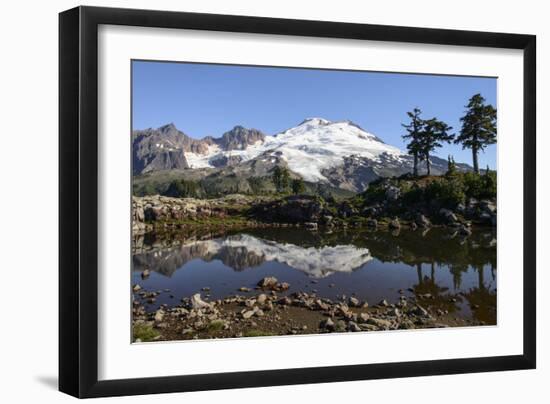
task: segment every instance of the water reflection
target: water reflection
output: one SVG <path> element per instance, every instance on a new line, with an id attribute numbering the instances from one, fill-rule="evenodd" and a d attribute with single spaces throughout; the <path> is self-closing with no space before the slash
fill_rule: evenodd
<path id="1" fill-rule="evenodd" d="M 307 231 L 302 229 L 271 229 L 253 229 L 242 233 L 224 234 L 182 234 L 167 236 L 152 235 L 134 240 L 133 281 L 150 288 L 171 289 L 177 297 L 189 296 L 207 285 L 213 298 L 220 298 L 235 293 L 240 286 L 252 287 L 264 276 L 274 276 L 291 284 L 291 291 L 315 291 L 318 295 L 333 298 L 345 294 L 355 294 L 369 301 L 376 301 L 381 298 L 396 299 L 399 291 L 406 290 L 421 299 L 429 299 L 430 305 L 461 316 L 471 316 L 488 323 L 496 323 L 496 233 L 475 231 L 470 238 L 462 238 L 446 229 L 432 229 L 426 232 L 402 231 L 397 234 L 388 232 L 346 231 L 328 233 Z M 144 269 L 152 270 L 153 276 L 144 281 L 139 276 Z M 170 302 L 161 298 L 157 304 Z"/>

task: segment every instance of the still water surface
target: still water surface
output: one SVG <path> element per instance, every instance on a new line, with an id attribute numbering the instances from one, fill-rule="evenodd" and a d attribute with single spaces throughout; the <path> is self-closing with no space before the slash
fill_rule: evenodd
<path id="1" fill-rule="evenodd" d="M 353 295 L 372 304 L 384 299 L 395 303 L 401 292 L 410 295 L 432 295 L 431 304 L 461 317 L 472 318 L 496 325 L 496 232 L 475 230 L 472 236 L 465 239 L 451 233 L 449 229 L 432 229 L 427 232 L 418 231 L 402 231 L 398 233 L 351 230 L 328 233 L 312 232 L 302 229 L 283 229 L 271 228 L 249 230 L 221 235 L 198 236 L 183 233 L 169 243 L 160 236 L 152 234 L 134 241 L 132 282 L 149 291 L 162 291 L 153 304 L 148 305 L 147 310 L 153 310 L 162 304 L 177 305 L 181 299 L 198 292 L 212 300 L 243 293 L 237 290 L 241 287 L 254 288 L 259 280 L 267 276 L 274 276 L 281 282 L 288 282 L 291 286 L 287 293 L 302 291 L 333 299 Z M 141 273 L 148 268 L 152 274 L 146 279 L 141 279 Z"/>

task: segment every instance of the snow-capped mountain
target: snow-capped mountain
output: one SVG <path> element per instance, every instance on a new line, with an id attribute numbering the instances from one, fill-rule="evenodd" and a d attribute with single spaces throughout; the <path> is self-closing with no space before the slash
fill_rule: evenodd
<path id="1" fill-rule="evenodd" d="M 334 187 L 355 191 L 364 190 L 369 183 L 377 178 L 402 174 L 412 171 L 412 157 L 396 147 L 386 144 L 378 137 L 350 121 L 337 121 L 333 122 L 320 118 L 308 118 L 298 125 L 272 136 L 268 136 L 255 129 L 248 129 L 237 126 L 219 138 L 207 137 L 199 140 L 191 138 L 171 125 L 167 125 L 160 128 L 133 132 L 134 174 L 141 174 L 153 171 L 175 169 L 201 170 L 212 169 L 222 170 L 228 167 L 235 167 L 230 174 L 241 177 L 268 175 L 274 165 L 285 165 L 294 175 L 312 183 L 324 183 Z M 432 173 L 437 174 L 445 172 L 448 164 L 445 160 L 432 156 Z M 463 169 L 468 166 L 458 165 Z M 227 170 L 221 175 L 228 174 Z"/>

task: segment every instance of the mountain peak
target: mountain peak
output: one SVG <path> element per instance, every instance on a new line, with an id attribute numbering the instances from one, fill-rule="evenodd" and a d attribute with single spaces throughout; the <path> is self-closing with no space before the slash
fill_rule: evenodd
<path id="1" fill-rule="evenodd" d="M 298 126 L 306 124 L 313 125 L 317 125 L 322 126 L 331 124 L 332 122 L 323 118 L 317 117 L 310 117 L 312 118 L 307 118 Z"/>
<path id="2" fill-rule="evenodd" d="M 163 132 L 166 132 L 171 130 L 175 130 L 177 129 L 174 123 L 171 122 L 171 123 L 166 124 L 160 127 L 159 130 Z"/>

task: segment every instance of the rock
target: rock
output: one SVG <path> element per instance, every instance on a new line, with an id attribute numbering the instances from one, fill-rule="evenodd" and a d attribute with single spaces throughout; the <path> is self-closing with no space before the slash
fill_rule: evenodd
<path id="1" fill-rule="evenodd" d="M 389 303 L 385 300 L 387 299 L 383 299 L 377 304 L 380 306 L 384 307 L 388 307 L 389 305 Z"/>
<path id="2" fill-rule="evenodd" d="M 361 305 L 360 300 L 354 297 L 350 297 L 348 300 L 348 303 L 350 307 L 360 307 Z"/>
<path id="3" fill-rule="evenodd" d="M 360 313 L 358 316 L 358 321 L 361 323 L 366 323 L 367 321 L 370 317 L 368 313 Z"/>
<path id="4" fill-rule="evenodd" d="M 458 233 L 463 236 L 469 236 L 473 233 L 472 232 L 467 226 L 463 225 L 461 225 L 458 229 Z"/>
<path id="5" fill-rule="evenodd" d="M 258 282 L 258 286 L 265 289 L 274 289 L 277 285 L 278 281 L 277 278 L 273 277 L 266 277 L 264 278 Z"/>
<path id="6" fill-rule="evenodd" d="M 401 194 L 401 190 L 398 187 L 392 186 L 391 185 L 386 188 L 385 193 L 386 199 L 390 200 L 391 201 L 395 201 L 400 198 Z"/>
<path id="7" fill-rule="evenodd" d="M 389 329 L 391 326 L 391 322 L 387 320 L 370 317 L 367 321 L 367 323 L 383 329 Z"/>
<path id="8" fill-rule="evenodd" d="M 238 290 L 238 291 L 243 292 L 250 292 L 251 290 L 250 288 L 244 287 L 240 287 Z"/>
<path id="9" fill-rule="evenodd" d="M 415 327 L 414 323 L 411 321 L 407 319 L 399 323 L 398 329 L 414 329 Z"/>
<path id="10" fill-rule="evenodd" d="M 444 220 L 447 224 L 452 224 L 458 222 L 458 219 L 456 215 L 452 211 L 448 209 L 442 208 L 439 212 L 440 215 Z"/>
<path id="11" fill-rule="evenodd" d="M 150 275 L 150 270 L 146 269 L 141 273 L 141 278 L 144 279 L 148 278 Z"/>
<path id="12" fill-rule="evenodd" d="M 478 203 L 478 208 L 479 206 L 480 210 L 491 215 L 495 215 L 497 211 L 497 207 L 495 202 L 490 200 L 483 200 Z"/>
<path id="13" fill-rule="evenodd" d="M 394 309 L 390 310 L 389 315 L 397 317 L 400 317 L 401 315 L 401 311 L 397 308 L 392 308 Z"/>
<path id="14" fill-rule="evenodd" d="M 182 335 L 186 335 L 194 333 L 194 330 L 191 328 L 184 328 L 181 333 Z"/>
<path id="15" fill-rule="evenodd" d="M 164 311 L 159 309 L 160 310 L 157 310 L 155 314 L 154 319 L 157 322 L 161 322 L 163 320 L 164 316 Z"/>
<path id="16" fill-rule="evenodd" d="M 308 222 L 304 223 L 305 228 L 313 230 L 317 230 L 318 228 L 318 224 L 314 222 Z"/>
<path id="17" fill-rule="evenodd" d="M 318 298 L 315 302 L 316 305 L 318 309 L 325 311 L 329 310 L 329 305 L 323 302 L 319 299 Z"/>
<path id="18" fill-rule="evenodd" d="M 248 319 L 252 317 L 253 315 L 254 317 L 255 312 L 252 310 L 248 310 L 250 311 L 244 311 L 246 312 L 242 313 L 242 317 L 245 319 Z"/>
<path id="19" fill-rule="evenodd" d="M 388 225 L 390 229 L 400 229 L 401 226 L 400 223 L 399 219 L 397 217 L 390 221 Z"/>
<path id="20" fill-rule="evenodd" d="M 328 331 L 334 331 L 335 329 L 335 324 L 331 318 L 327 318 L 326 320 L 321 323 L 321 328 L 322 328 Z"/>
<path id="21" fill-rule="evenodd" d="M 210 291 L 210 287 L 204 287 L 200 290 L 207 292 Z"/>
<path id="22" fill-rule="evenodd" d="M 287 306 L 292 304 L 292 300 L 289 297 L 285 296 L 283 297 L 276 302 L 281 305 Z"/>
<path id="23" fill-rule="evenodd" d="M 428 311 L 421 306 L 419 305 L 417 305 L 415 309 L 412 311 L 413 313 L 414 314 L 421 317 L 429 317 L 429 315 Z"/>
<path id="24" fill-rule="evenodd" d="M 265 304 L 266 300 L 267 300 L 267 296 L 266 295 L 262 293 L 263 294 L 258 295 L 257 299 L 257 303 L 261 305 Z"/>
<path id="25" fill-rule="evenodd" d="M 347 326 L 346 322 L 342 320 L 338 320 L 335 325 L 335 331 L 338 332 L 344 332 L 347 330 Z"/>
<path id="26" fill-rule="evenodd" d="M 281 291 L 285 291 L 289 289 L 290 288 L 290 284 L 286 282 L 283 282 L 276 285 L 276 290 Z"/>
<path id="27" fill-rule="evenodd" d="M 195 294 L 191 297 L 190 302 L 192 308 L 195 309 L 211 308 L 210 304 L 202 300 L 201 297 L 200 293 L 196 293 L 198 294 Z"/>
<path id="28" fill-rule="evenodd" d="M 347 327 L 348 331 L 355 332 L 360 332 L 361 330 L 361 329 L 355 322 L 351 321 L 349 321 Z"/>
<path id="29" fill-rule="evenodd" d="M 134 284 L 133 291 L 136 292 L 142 289 L 140 285 L 139 284 L 136 284 L 135 286 Z"/>
<path id="30" fill-rule="evenodd" d="M 427 217 L 420 213 L 418 213 L 415 218 L 415 222 L 419 227 L 426 228 L 431 226 L 431 223 Z"/>
<path id="31" fill-rule="evenodd" d="M 411 222 L 410 224 L 410 228 L 413 230 L 415 230 L 419 227 L 418 226 L 415 222 Z"/>

